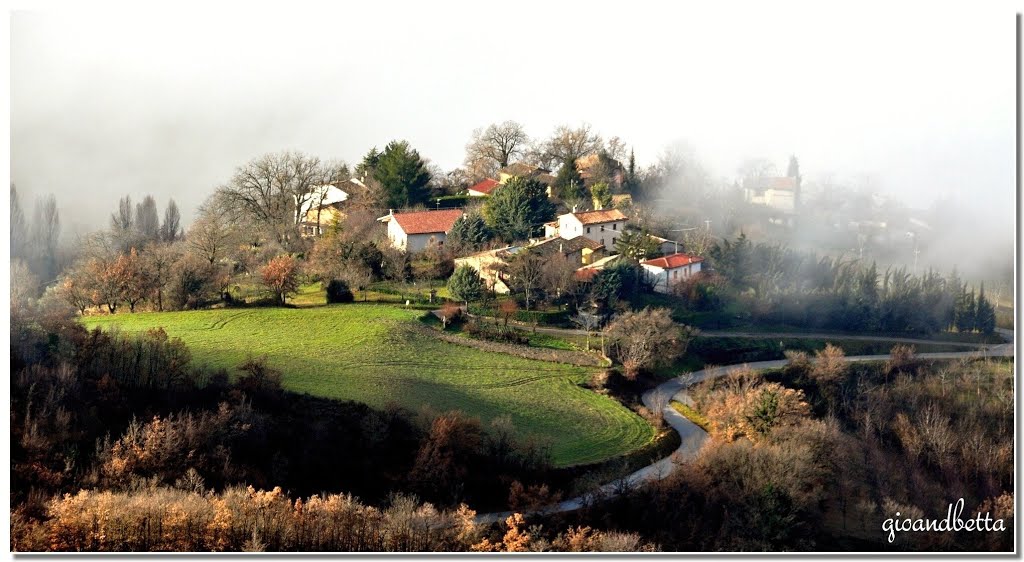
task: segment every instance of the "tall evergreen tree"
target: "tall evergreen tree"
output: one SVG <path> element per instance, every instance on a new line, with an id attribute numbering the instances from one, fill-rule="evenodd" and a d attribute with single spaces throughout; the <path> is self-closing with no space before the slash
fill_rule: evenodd
<path id="1" fill-rule="evenodd" d="M 34 248 L 34 273 L 40 277 L 46 282 L 55 278 L 58 273 L 57 266 L 57 249 L 59 241 L 61 228 L 60 218 L 56 200 L 52 193 L 46 196 L 38 198 L 35 205 L 32 224 L 32 233 L 31 237 Z"/>
<path id="2" fill-rule="evenodd" d="M 790 159 L 787 171 L 787 176 L 795 179 L 796 186 L 794 192 L 794 208 L 798 209 L 800 205 L 801 191 L 802 178 L 800 174 L 799 163 L 796 156 L 792 155 Z"/>
<path id="3" fill-rule="evenodd" d="M 361 179 L 372 178 L 376 170 L 382 154 L 374 147 L 369 150 L 355 170 L 356 176 Z"/>
<path id="4" fill-rule="evenodd" d="M 493 234 L 482 216 L 476 212 L 472 212 L 457 219 L 448 233 L 446 239 L 447 243 L 457 248 L 477 250 L 492 238 Z"/>
<path id="5" fill-rule="evenodd" d="M 386 196 L 387 206 L 395 208 L 404 208 L 424 203 L 429 199 L 428 185 L 432 177 L 426 168 L 426 164 L 417 151 L 411 148 L 408 142 L 403 140 L 389 143 L 377 161 L 373 176 L 381 185 Z"/>
<path id="6" fill-rule="evenodd" d="M 625 192 L 635 196 L 640 184 L 640 180 L 637 173 L 634 150 L 631 150 L 626 172 L 625 180 L 623 184 L 623 188 Z"/>
<path id="7" fill-rule="evenodd" d="M 20 199 L 14 184 L 12 183 L 10 187 L 10 255 L 11 259 L 27 256 L 26 246 L 28 237 L 26 220 L 24 211 L 20 204 Z"/>
<path id="8" fill-rule="evenodd" d="M 975 325 L 976 329 L 985 334 L 990 334 L 994 331 L 996 322 L 994 305 L 986 298 L 985 293 L 984 283 L 981 284 L 976 304 Z"/>
<path id="9" fill-rule="evenodd" d="M 962 291 L 958 299 L 954 313 L 956 329 L 961 332 L 970 332 L 974 330 L 976 323 L 976 313 L 975 294 L 973 288 L 969 293 L 965 287 Z"/>
<path id="10" fill-rule="evenodd" d="M 542 231 L 544 223 L 554 218 L 556 209 L 554 204 L 548 199 L 545 186 L 536 180 L 517 176 L 510 179 L 489 198 L 484 208 L 484 213 L 487 224 L 498 238 L 506 242 L 512 242 L 533 237 Z"/>
<path id="11" fill-rule="evenodd" d="M 564 201 L 568 202 L 573 201 L 578 201 L 583 198 L 583 179 L 579 172 L 574 161 L 565 160 L 557 175 L 553 186 L 555 195 Z"/>
<path id="12" fill-rule="evenodd" d="M 172 198 L 165 209 L 163 222 L 160 228 L 160 239 L 165 242 L 173 242 L 180 237 L 181 225 L 180 213 L 175 201 Z"/>

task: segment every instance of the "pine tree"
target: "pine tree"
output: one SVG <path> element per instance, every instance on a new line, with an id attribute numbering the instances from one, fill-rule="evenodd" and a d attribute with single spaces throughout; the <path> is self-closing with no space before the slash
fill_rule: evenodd
<path id="1" fill-rule="evenodd" d="M 795 179 L 796 186 L 794 192 L 794 208 L 799 209 L 800 204 L 802 179 L 799 168 L 799 163 L 796 156 L 792 155 L 790 159 L 787 172 L 787 176 Z"/>
<path id="2" fill-rule="evenodd" d="M 484 285 L 477 272 L 473 267 L 467 265 L 463 265 L 455 270 L 448 282 L 447 286 L 451 295 L 457 299 L 464 302 L 468 306 L 469 302 L 478 300 L 483 295 L 484 289 Z"/>
<path id="3" fill-rule="evenodd" d="M 984 283 L 981 283 L 976 305 L 975 324 L 975 328 L 979 331 L 985 334 L 990 334 L 994 331 L 996 319 L 995 316 L 995 309 L 992 303 L 986 298 L 985 294 Z"/>
<path id="4" fill-rule="evenodd" d="M 502 188 L 495 191 L 485 204 L 484 211 L 487 224 L 498 238 L 506 242 L 512 242 L 529 238 L 542 230 L 544 223 L 554 218 L 556 207 L 547 197 L 545 186 L 536 180 L 517 176 L 508 180 Z"/>
<path id="5" fill-rule="evenodd" d="M 416 150 L 412 149 L 407 141 L 391 141 L 377 160 L 373 173 L 374 177 L 381 185 L 385 192 L 388 206 L 395 208 L 405 208 L 426 202 L 429 196 L 428 186 L 431 176 L 426 167 L 426 163 Z M 373 156 L 372 150 L 368 158 Z"/>
<path id="6" fill-rule="evenodd" d="M 965 287 L 958 298 L 954 314 L 955 318 L 954 322 L 957 330 L 961 332 L 968 332 L 973 331 L 976 323 L 976 313 L 975 294 L 973 290 L 968 293 Z"/>
<path id="7" fill-rule="evenodd" d="M 553 186 L 556 195 L 564 201 L 577 201 L 583 198 L 583 179 L 578 170 L 574 161 L 567 160 L 559 170 Z"/>
<path id="8" fill-rule="evenodd" d="M 637 173 L 634 151 L 631 148 L 630 156 L 627 168 L 625 181 L 623 187 L 626 193 L 636 196 L 636 192 L 639 187 L 639 179 Z"/>
<path id="9" fill-rule="evenodd" d="M 477 250 L 492 238 L 493 234 L 482 216 L 478 213 L 474 212 L 465 215 L 456 220 L 447 236 L 448 243 L 455 247 L 459 248 Z"/>

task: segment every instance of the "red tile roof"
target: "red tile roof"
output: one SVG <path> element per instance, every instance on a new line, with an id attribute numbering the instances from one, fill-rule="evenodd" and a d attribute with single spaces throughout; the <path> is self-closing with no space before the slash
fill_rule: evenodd
<path id="1" fill-rule="evenodd" d="M 459 209 L 452 209 L 448 210 L 434 210 L 414 212 L 398 213 L 393 214 L 392 217 L 406 234 L 447 233 L 457 219 L 463 215 L 463 211 Z"/>
<path id="2" fill-rule="evenodd" d="M 604 223 L 627 220 L 627 218 L 622 212 L 617 209 L 607 209 L 605 210 L 598 210 L 572 213 L 582 224 L 586 225 L 591 224 Z"/>
<path id="3" fill-rule="evenodd" d="M 580 282 L 591 282 L 597 275 L 601 270 L 596 268 L 581 268 L 577 269 L 574 275 L 575 279 Z"/>
<path id="4" fill-rule="evenodd" d="M 486 194 L 490 194 L 496 187 L 501 184 L 497 181 L 491 178 L 487 178 L 467 189 L 474 191 Z"/>
<path id="5" fill-rule="evenodd" d="M 672 269 L 685 266 L 689 264 L 702 262 L 703 258 L 683 253 L 677 253 L 668 256 L 652 259 L 641 262 L 642 264 L 667 269 Z"/>
<path id="6" fill-rule="evenodd" d="M 573 253 L 587 249 L 594 250 L 603 249 L 604 245 L 598 242 L 579 235 L 571 238 L 554 237 L 538 241 L 528 247 L 532 249 L 537 249 L 543 252 L 550 252 L 557 248 L 563 253 Z"/>

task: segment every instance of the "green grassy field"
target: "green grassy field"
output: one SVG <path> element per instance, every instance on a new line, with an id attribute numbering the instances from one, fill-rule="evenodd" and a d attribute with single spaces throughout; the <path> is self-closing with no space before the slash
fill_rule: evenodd
<path id="1" fill-rule="evenodd" d="M 652 426 L 615 401 L 578 386 L 589 376 L 589 370 L 561 364 L 531 360 L 447 343 L 402 327 L 417 320 L 423 312 L 373 304 L 350 304 L 297 309 L 287 308 L 226 309 L 162 313 L 143 313 L 88 317 L 83 320 L 89 328 L 118 326 L 126 333 L 162 326 L 172 337 L 179 337 L 189 346 L 196 364 L 233 369 L 249 356 L 267 355 L 269 365 L 283 371 L 286 389 L 326 397 L 359 401 L 381 409 L 391 401 L 416 412 L 425 405 L 439 411 L 459 409 L 486 422 L 501 415 L 510 415 L 521 436 L 532 436 L 550 445 L 554 462 L 561 466 L 594 462 L 629 452 L 648 443 L 655 436 Z"/>

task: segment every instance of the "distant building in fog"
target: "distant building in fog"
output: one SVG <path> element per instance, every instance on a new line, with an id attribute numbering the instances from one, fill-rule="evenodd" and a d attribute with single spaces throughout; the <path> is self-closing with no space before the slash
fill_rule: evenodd
<path id="1" fill-rule="evenodd" d="M 749 203 L 757 205 L 763 205 L 776 210 L 787 212 L 794 212 L 796 208 L 796 198 L 798 194 L 799 186 L 798 178 L 792 177 L 768 177 L 763 176 L 747 178 L 743 181 L 744 199 Z"/>

